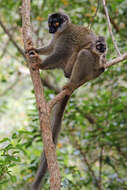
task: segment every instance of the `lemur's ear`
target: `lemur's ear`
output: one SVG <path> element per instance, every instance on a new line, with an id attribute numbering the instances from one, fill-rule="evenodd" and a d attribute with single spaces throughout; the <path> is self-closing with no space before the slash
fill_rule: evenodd
<path id="1" fill-rule="evenodd" d="M 64 19 L 64 21 L 68 21 L 69 24 L 71 21 L 69 16 L 63 11 L 59 11 L 60 16 L 61 14 L 62 19 Z"/>

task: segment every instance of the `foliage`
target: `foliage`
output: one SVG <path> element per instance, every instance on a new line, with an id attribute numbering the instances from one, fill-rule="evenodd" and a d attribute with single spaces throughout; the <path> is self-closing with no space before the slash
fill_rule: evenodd
<path id="1" fill-rule="evenodd" d="M 127 60 L 108 69 L 97 79 L 88 83 L 76 91 L 70 100 L 62 123 L 63 127 L 59 139 L 57 147 L 57 154 L 62 176 L 62 190 L 79 190 L 90 190 L 99 189 L 100 184 L 104 190 L 127 190 L 127 184 L 127 116 L 126 112 L 127 108 Z M 27 189 L 29 184 L 31 184 L 34 178 L 42 149 L 42 141 L 40 133 L 38 118 L 38 113 L 35 104 L 35 99 L 33 95 L 33 89 L 26 63 L 23 57 L 8 37 L 6 33 L 0 27 L 0 63 L 0 94 L 1 98 L 0 107 L 1 128 L 0 155 L 0 190 L 8 190 Z M 33 0 L 31 8 L 31 16 L 33 27 L 33 36 L 36 46 L 47 43 L 50 37 L 47 33 L 47 18 L 49 14 L 62 8 L 68 13 L 71 18 L 73 23 L 89 26 L 98 34 L 106 36 L 108 45 L 108 50 L 107 59 L 115 58 L 116 54 L 108 29 L 101 0 L 99 4 L 99 9 L 96 16 L 97 0 L 90 1 L 88 0 L 37 0 Z M 117 41 L 121 53 L 125 52 L 127 48 L 127 0 L 116 0 L 118 1 L 109 0 L 107 2 L 114 35 Z M 20 11 L 21 1 L 13 0 L 0 1 L 0 19 L 8 29 L 19 46 L 23 49 L 23 45 L 21 31 L 21 15 Z M 58 88 L 62 87 L 65 82 L 62 72 L 54 71 L 43 72 L 42 78 L 47 80 L 53 87 Z M 52 90 L 46 87 L 45 90 L 45 96 L 47 100 L 53 97 L 56 93 Z M 42 189 L 49 190 L 49 185 L 48 174 L 44 181 L 44 185 Z"/>

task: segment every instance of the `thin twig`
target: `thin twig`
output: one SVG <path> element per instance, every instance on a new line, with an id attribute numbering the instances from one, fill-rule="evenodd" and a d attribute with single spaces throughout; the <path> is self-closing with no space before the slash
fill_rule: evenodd
<path id="1" fill-rule="evenodd" d="M 109 15 L 109 18 L 111 23 L 113 27 L 116 31 L 118 33 L 120 33 L 120 28 L 119 27 L 115 22 L 113 18 Z M 106 16 L 105 10 L 103 12 Z"/>
<path id="2" fill-rule="evenodd" d="M 38 27 L 36 31 L 34 31 L 37 37 L 37 42 L 36 43 L 38 47 L 38 42 L 41 40 L 42 43 L 42 39 L 40 39 L 39 34 L 40 31 L 42 26 L 42 21 L 40 20 L 38 24 Z M 40 8 L 41 12 L 42 13 L 46 5 L 47 1 L 48 0 L 43 0 L 43 2 Z"/>
<path id="3" fill-rule="evenodd" d="M 28 53 L 27 56 L 27 60 L 29 64 L 29 66 L 31 77 L 33 82 L 36 100 L 37 105 L 39 113 L 40 125 L 42 133 L 43 141 L 44 145 L 44 149 L 48 165 L 49 172 L 50 176 L 50 190 L 60 190 L 61 181 L 60 177 L 60 173 L 57 161 L 56 154 L 56 149 L 54 143 L 53 144 L 52 133 L 50 123 L 50 119 L 47 108 L 46 102 L 44 98 L 44 94 L 43 87 L 41 81 L 39 70 L 34 70 L 32 67 L 32 65 L 36 65 L 38 62 L 38 65 L 40 60 L 39 58 L 36 54 L 33 56 L 31 57 Z M 30 0 L 23 0 L 22 3 L 22 12 L 23 32 L 23 37 L 25 50 L 27 50 L 32 47 L 33 47 L 31 30 L 30 17 Z"/>
<path id="4" fill-rule="evenodd" d="M 68 94 L 68 90 L 64 90 L 60 92 L 55 98 L 50 101 L 49 100 L 48 106 L 48 108 L 49 114 L 51 110 L 56 103 L 60 101 Z M 127 52 L 122 55 L 108 62 L 104 65 L 104 68 L 107 68 L 118 63 L 127 59 Z"/>
<path id="5" fill-rule="evenodd" d="M 49 101 L 48 105 L 49 109 L 50 112 L 52 108 L 57 102 L 62 100 L 68 93 L 68 91 L 66 90 L 64 90 L 60 92 L 55 98 L 50 101 Z M 106 68 L 107 68 L 118 63 L 127 59 L 127 52 L 122 55 L 108 62 L 103 66 Z"/>
<path id="6" fill-rule="evenodd" d="M 120 30 L 119 25 L 117 25 L 112 17 L 110 17 L 111 24 L 112 24 L 117 33 L 120 33 Z"/>
<path id="7" fill-rule="evenodd" d="M 114 59 L 109 61 L 109 62 L 106 63 L 104 67 L 107 68 L 111 66 L 116 64 L 125 60 L 127 60 L 127 52 L 118 57 Z"/>
<path id="8" fill-rule="evenodd" d="M 103 3 L 106 16 L 108 24 L 109 31 L 111 35 L 112 39 L 114 45 L 118 55 L 121 56 L 120 52 L 115 39 L 113 35 L 112 28 L 109 16 L 107 6 L 106 8 L 106 4 L 105 0 L 103 0 Z"/>

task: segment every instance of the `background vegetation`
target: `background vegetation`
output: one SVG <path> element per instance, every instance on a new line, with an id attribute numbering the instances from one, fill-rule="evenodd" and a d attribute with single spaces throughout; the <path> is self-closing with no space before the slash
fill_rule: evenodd
<path id="1" fill-rule="evenodd" d="M 57 154 L 62 176 L 62 190 L 92 190 L 100 188 L 106 190 L 127 190 L 127 60 L 108 69 L 97 79 L 81 87 L 72 96 L 67 107 L 63 121 L 61 134 L 59 138 L 57 149 Z M 42 149 L 42 142 L 40 134 L 40 130 L 38 120 L 38 114 L 36 108 L 32 84 L 26 62 L 23 56 L 23 49 L 21 15 L 21 0 L 0 0 L 0 94 L 0 172 L 0 190 L 20 190 L 27 189 L 27 185 L 33 182 Z M 48 33 L 47 22 L 47 15 L 62 8 L 68 13 L 71 18 L 73 23 L 91 27 L 93 31 L 100 35 L 104 35 L 107 39 L 108 49 L 107 59 L 111 60 L 116 54 L 107 26 L 102 1 L 99 2 L 99 8 L 96 17 L 97 0 L 35 0 L 31 2 L 31 15 L 33 30 L 33 37 L 37 47 L 47 43 L 51 37 Z M 127 0 L 108 0 L 107 3 L 114 34 L 121 52 L 122 53 L 127 51 Z M 66 81 L 61 71 L 56 70 L 44 72 L 42 78 L 45 85 L 45 96 L 47 99 L 52 98 L 56 94 Z M 49 189 L 48 173 L 45 179 L 45 184 L 42 189 Z M 12 35 L 8 37 L 8 31 Z"/>

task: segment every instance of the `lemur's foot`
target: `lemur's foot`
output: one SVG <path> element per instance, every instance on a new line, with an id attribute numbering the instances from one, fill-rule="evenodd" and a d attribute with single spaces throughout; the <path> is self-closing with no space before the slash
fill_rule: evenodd
<path id="1" fill-rule="evenodd" d="M 36 49 L 32 47 L 31 47 L 25 51 L 25 53 L 29 60 L 30 58 L 33 63 L 31 65 L 34 70 L 38 70 L 40 67 L 40 63 L 42 62 L 37 53 Z"/>

